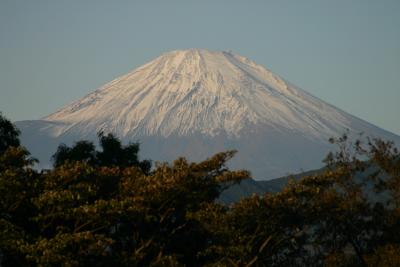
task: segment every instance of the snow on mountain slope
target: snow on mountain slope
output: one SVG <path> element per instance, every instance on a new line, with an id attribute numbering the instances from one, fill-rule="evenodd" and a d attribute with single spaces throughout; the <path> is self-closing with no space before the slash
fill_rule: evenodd
<path id="1" fill-rule="evenodd" d="M 308 135 L 326 137 L 336 133 L 351 125 L 349 119 L 332 107 L 293 87 L 266 69 L 245 58 L 227 52 L 212 52 L 205 50 L 192 49 L 190 50 L 170 52 L 123 76 L 118 78 L 73 104 L 43 119 L 71 123 L 65 130 L 85 121 L 85 127 L 80 126 L 82 132 L 92 132 L 94 128 L 114 132 L 121 136 L 159 135 L 166 136 L 173 134 L 185 135 L 197 132 L 212 136 L 221 131 L 225 132 L 230 136 L 238 136 L 251 124 L 263 124 L 275 128 L 283 128 L 301 132 Z"/>
<path id="2" fill-rule="evenodd" d="M 228 52 L 217 52 L 200 49 L 190 49 L 166 53 L 144 65 L 112 81 L 85 97 L 38 121 L 24 122 L 19 123 L 28 147 L 35 133 L 60 141 L 70 141 L 85 138 L 92 139 L 98 131 L 111 132 L 126 140 L 141 140 L 145 156 L 158 160 L 170 160 L 181 155 L 198 160 L 210 155 L 220 149 L 238 149 L 240 156 L 234 162 L 234 166 L 251 169 L 257 178 L 280 176 L 292 171 L 298 171 L 302 168 L 318 168 L 321 158 L 330 149 L 327 141 L 330 137 L 342 135 L 347 129 L 354 133 L 365 132 L 367 135 L 399 140 L 399 137 L 352 116 L 314 97 L 284 80 L 267 69 L 244 57 Z M 23 132 L 30 132 L 29 136 Z"/>

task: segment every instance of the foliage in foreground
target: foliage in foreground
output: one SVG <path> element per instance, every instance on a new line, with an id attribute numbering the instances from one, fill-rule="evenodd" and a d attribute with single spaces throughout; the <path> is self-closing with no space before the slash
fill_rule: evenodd
<path id="1" fill-rule="evenodd" d="M 13 141 L 0 153 L 0 261 L 2 266 L 281 266 L 400 266 L 400 155 L 390 142 L 375 140 L 364 146 L 360 143 L 350 147 L 345 137 L 335 140 L 339 145 L 339 151 L 326 157 L 327 168 L 324 173 L 304 178 L 298 182 L 290 182 L 282 192 L 248 198 L 228 207 L 215 202 L 225 186 L 250 177 L 247 171 L 229 171 L 224 164 L 233 156 L 234 152 L 220 153 L 205 161 L 191 164 L 181 157 L 172 164 L 159 164 L 151 171 L 144 171 L 137 161 L 127 164 L 100 164 L 96 161 L 70 159 L 64 161 L 48 172 L 39 173 L 31 168 L 34 161 L 26 150 Z M 10 136 L 18 137 L 17 131 Z"/>

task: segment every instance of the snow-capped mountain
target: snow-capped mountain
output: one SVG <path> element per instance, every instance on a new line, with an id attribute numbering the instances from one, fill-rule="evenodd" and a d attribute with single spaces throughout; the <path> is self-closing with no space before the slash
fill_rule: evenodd
<path id="1" fill-rule="evenodd" d="M 38 121 L 24 121 L 16 123 L 22 131 L 22 142 L 44 162 L 48 162 L 58 143 L 84 139 L 94 139 L 98 131 L 111 132 L 124 140 L 141 142 L 142 156 L 157 160 L 172 160 L 179 156 L 185 156 L 193 160 L 201 160 L 219 151 L 230 149 L 238 149 L 239 153 L 232 163 L 233 167 L 250 169 L 257 179 L 272 178 L 305 169 L 319 167 L 323 157 L 331 148 L 328 142 L 328 138 L 339 136 L 347 130 L 355 134 L 363 131 L 366 135 L 400 141 L 400 137 L 383 130 L 334 107 L 296 87 L 262 66 L 244 57 L 228 52 L 217 52 L 200 49 L 191 49 L 168 52 L 140 67 L 112 81 L 81 99 Z"/>

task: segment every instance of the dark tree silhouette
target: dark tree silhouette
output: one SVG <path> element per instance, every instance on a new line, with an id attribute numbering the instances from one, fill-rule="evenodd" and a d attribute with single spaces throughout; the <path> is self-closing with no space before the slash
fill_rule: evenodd
<path id="1" fill-rule="evenodd" d="M 139 143 L 129 143 L 128 145 L 124 146 L 118 138 L 111 134 L 104 135 L 101 131 L 98 135 L 101 151 L 96 151 L 95 145 L 89 141 L 81 141 L 77 142 L 71 147 L 64 144 L 60 144 L 56 152 L 52 157 L 54 167 L 60 166 L 68 161 L 78 161 L 87 163 L 94 166 L 108 166 L 106 167 L 117 166 L 122 167 L 137 166 L 141 168 L 143 172 L 148 173 L 151 168 L 151 161 L 147 160 L 140 161 L 138 156 L 139 150 Z"/>
<path id="2" fill-rule="evenodd" d="M 280 192 L 246 198 L 230 206 L 224 206 L 216 201 L 226 184 L 237 183 L 251 176 L 247 171 L 229 171 L 225 163 L 236 154 L 232 151 L 220 153 L 200 163 L 192 163 L 181 157 L 172 163 L 157 164 L 152 172 L 143 173 L 143 165 L 149 169 L 150 162 L 138 160 L 139 145 L 135 143 L 124 146 L 115 136 L 99 134 L 101 151 L 97 151 L 92 142 L 81 141 L 70 147 L 61 144 L 53 158 L 56 168 L 45 172 L 37 172 L 32 166 L 34 162 L 24 148 L 18 145 L 18 130 L 2 116 L 0 127 L 4 146 L 0 158 L 0 266 L 239 266 L 340 266 L 378 266 L 387 267 L 400 266 L 400 153 L 393 143 L 381 140 L 369 140 L 367 144 L 358 141 L 353 144 L 344 136 L 333 140 L 340 148 L 326 157 L 324 170 L 297 181 L 293 180 Z"/>
<path id="3" fill-rule="evenodd" d="M 9 147 L 18 147 L 20 144 L 19 138 L 20 131 L 7 119 L 0 113 L 0 154 L 4 153 Z"/>
<path id="4" fill-rule="evenodd" d="M 71 148 L 64 144 L 59 145 L 56 152 L 53 156 L 54 166 L 59 166 L 63 164 L 66 160 L 86 162 L 92 165 L 95 161 L 96 153 L 94 144 L 88 141 L 79 141 Z"/>

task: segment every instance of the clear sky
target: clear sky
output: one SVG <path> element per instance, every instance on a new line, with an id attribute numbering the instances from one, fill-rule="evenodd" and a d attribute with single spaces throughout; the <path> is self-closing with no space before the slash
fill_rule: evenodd
<path id="1" fill-rule="evenodd" d="M 294 0 L 260 1 L 208 0 L 113 1 L 11 0 L 0 0 L 0 110 L 11 120 L 36 119 L 42 117 L 81 97 L 114 78 L 135 68 L 169 50 L 192 48 L 205 48 L 213 50 L 230 50 L 253 60 L 314 95 L 350 113 L 400 135 L 400 0 Z"/>

